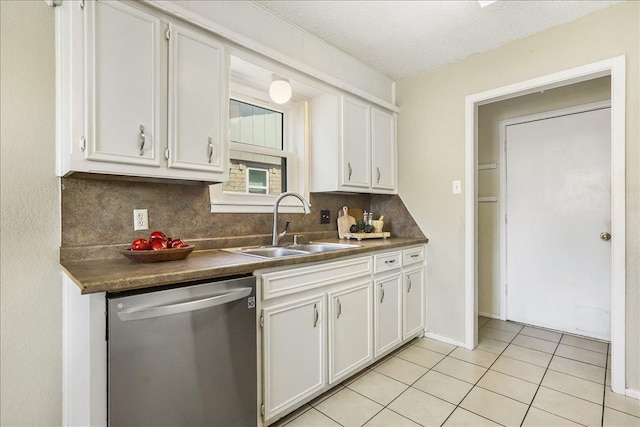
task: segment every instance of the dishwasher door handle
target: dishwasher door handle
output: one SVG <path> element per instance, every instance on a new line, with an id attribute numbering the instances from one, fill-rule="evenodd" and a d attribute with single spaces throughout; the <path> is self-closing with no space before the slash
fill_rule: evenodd
<path id="1" fill-rule="evenodd" d="M 216 306 L 239 300 L 250 295 L 253 289 L 250 287 L 243 287 L 231 292 L 202 299 L 180 303 L 166 305 L 154 307 L 144 308 L 136 310 L 118 312 L 119 318 L 123 321 L 128 321 L 145 319 L 165 316 L 193 311 Z"/>

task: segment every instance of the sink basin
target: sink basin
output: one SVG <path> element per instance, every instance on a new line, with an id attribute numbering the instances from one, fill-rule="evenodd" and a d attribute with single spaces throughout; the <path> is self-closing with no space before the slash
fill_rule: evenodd
<path id="1" fill-rule="evenodd" d="M 266 258 L 278 258 L 301 255 L 308 255 L 310 252 L 299 250 L 286 248 L 284 247 L 253 247 L 251 248 L 243 248 L 227 249 L 227 251 L 256 256 Z"/>
<path id="2" fill-rule="evenodd" d="M 313 242 L 307 244 L 300 244 L 290 245 L 286 248 L 299 250 L 306 251 L 310 253 L 320 253 L 334 251 L 344 249 L 348 249 L 361 247 L 361 245 L 329 243 Z"/>
<path id="3" fill-rule="evenodd" d="M 307 244 L 298 244 L 285 246 L 281 247 L 277 246 L 246 247 L 222 249 L 229 252 L 244 254 L 269 259 L 313 254 L 360 247 L 361 245 L 314 242 Z"/>

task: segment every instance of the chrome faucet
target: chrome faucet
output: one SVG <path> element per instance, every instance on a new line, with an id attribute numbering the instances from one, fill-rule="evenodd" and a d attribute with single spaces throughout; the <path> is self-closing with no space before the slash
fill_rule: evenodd
<path id="1" fill-rule="evenodd" d="M 278 210 L 281 200 L 288 196 L 293 196 L 297 198 L 302 202 L 305 214 L 310 214 L 310 208 L 309 204 L 303 196 L 297 193 L 293 192 L 286 192 L 280 194 L 276 200 L 274 205 L 273 220 L 272 243 L 273 246 L 277 246 L 279 242 L 287 233 L 289 223 L 288 221 L 283 232 L 278 234 L 277 228 L 277 224 Z"/>

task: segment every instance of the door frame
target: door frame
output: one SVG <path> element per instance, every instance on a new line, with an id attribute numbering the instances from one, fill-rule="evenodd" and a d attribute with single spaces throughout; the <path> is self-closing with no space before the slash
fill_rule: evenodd
<path id="1" fill-rule="evenodd" d="M 611 99 L 607 100 L 578 105 L 570 107 L 501 120 L 498 122 L 499 138 L 498 171 L 499 169 L 499 192 L 500 196 L 499 213 L 499 260 L 500 266 L 499 275 L 500 309 L 499 316 L 500 320 L 506 320 L 507 304 L 506 292 L 507 266 L 506 242 L 507 232 L 507 223 L 501 219 L 506 217 L 507 204 L 506 191 L 507 178 L 506 174 L 507 170 L 507 159 L 505 146 L 506 140 L 506 128 L 509 126 L 570 115 L 583 113 L 596 110 L 611 108 Z M 611 284 L 609 288 L 611 291 Z"/>
<path id="2" fill-rule="evenodd" d="M 611 75 L 611 143 L 612 175 L 611 186 L 612 234 L 611 311 L 612 390 L 616 393 L 625 394 L 625 299 L 626 285 L 625 244 L 626 238 L 625 211 L 625 129 L 626 62 L 625 55 L 616 57 L 505 86 L 466 96 L 465 101 L 465 186 L 467 190 L 465 197 L 465 348 L 472 349 L 477 346 L 477 317 L 478 309 L 477 230 L 478 208 L 477 200 L 478 188 L 477 150 L 478 128 L 478 107 L 482 105 Z"/>

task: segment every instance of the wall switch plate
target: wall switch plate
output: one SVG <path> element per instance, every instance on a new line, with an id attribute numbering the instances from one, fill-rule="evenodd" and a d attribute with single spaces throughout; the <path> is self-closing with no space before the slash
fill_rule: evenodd
<path id="1" fill-rule="evenodd" d="M 320 223 L 323 224 L 329 224 L 330 222 L 330 211 L 328 210 L 321 210 L 320 212 L 321 216 L 321 220 Z"/>
<path id="2" fill-rule="evenodd" d="M 462 192 L 461 181 L 459 180 L 454 180 L 452 183 L 452 194 L 461 194 Z"/>
<path id="3" fill-rule="evenodd" d="M 134 223 L 134 231 L 141 230 L 149 230 L 148 217 L 148 209 L 133 209 Z"/>

